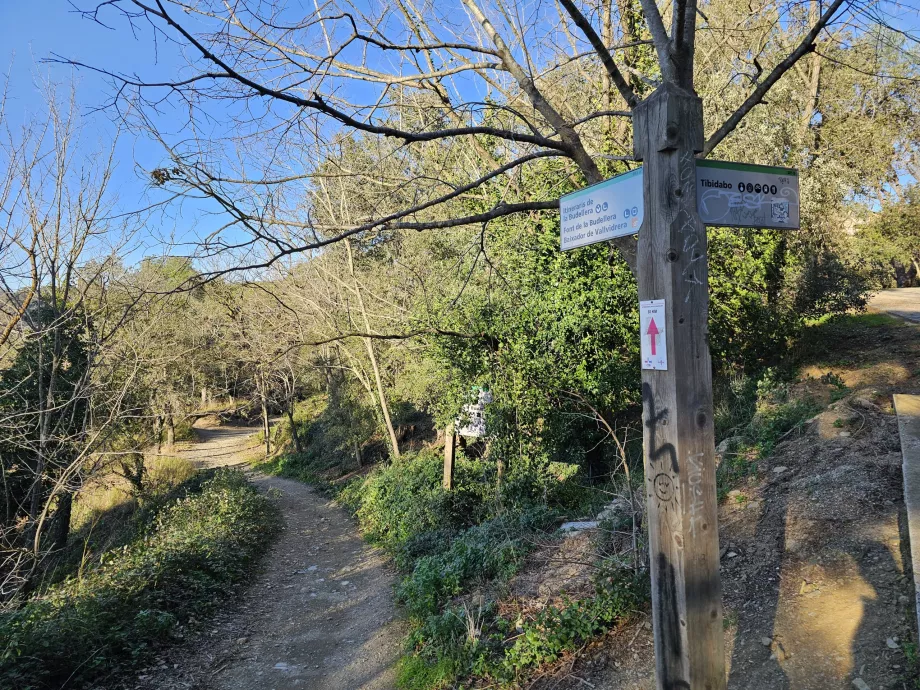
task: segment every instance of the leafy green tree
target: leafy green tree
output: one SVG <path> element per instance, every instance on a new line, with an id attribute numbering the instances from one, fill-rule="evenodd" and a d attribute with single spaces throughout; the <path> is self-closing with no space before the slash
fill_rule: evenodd
<path id="1" fill-rule="evenodd" d="M 857 230 L 856 240 L 861 256 L 868 264 L 867 268 L 879 287 L 907 287 L 920 285 L 920 190 L 916 185 L 907 190 L 905 197 L 899 202 L 886 205 Z"/>

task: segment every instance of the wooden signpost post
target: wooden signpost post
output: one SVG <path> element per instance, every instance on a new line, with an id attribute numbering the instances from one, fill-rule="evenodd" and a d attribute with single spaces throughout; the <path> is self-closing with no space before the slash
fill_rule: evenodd
<path id="1" fill-rule="evenodd" d="M 561 246 L 565 250 L 636 232 L 633 221 L 640 219 L 637 262 L 641 349 L 644 452 L 657 684 L 661 690 L 723 690 L 726 685 L 718 539 L 711 364 L 708 342 L 708 266 L 706 225 L 789 228 L 799 227 L 799 181 L 795 170 L 696 159 L 703 147 L 702 104 L 697 96 L 668 81 L 633 109 L 634 154 L 644 167 L 561 198 Z"/>
<path id="2" fill-rule="evenodd" d="M 714 454 L 711 365 L 708 343 L 708 287 L 706 230 L 696 209 L 696 154 L 703 148 L 702 105 L 698 97 L 666 83 L 634 109 L 634 147 L 636 157 L 644 161 L 644 222 L 639 232 L 638 263 L 638 288 L 640 307 L 656 301 L 663 321 L 642 336 L 650 352 L 655 330 L 665 332 L 666 365 L 642 361 L 643 429 L 657 682 L 660 689 L 720 690 L 726 686 L 724 654 Z"/>
<path id="3" fill-rule="evenodd" d="M 444 456 L 442 485 L 445 490 L 449 491 L 453 491 L 454 466 L 456 439 L 453 423 L 449 423 L 445 428 L 444 437 L 445 446 L 444 447 Z"/>

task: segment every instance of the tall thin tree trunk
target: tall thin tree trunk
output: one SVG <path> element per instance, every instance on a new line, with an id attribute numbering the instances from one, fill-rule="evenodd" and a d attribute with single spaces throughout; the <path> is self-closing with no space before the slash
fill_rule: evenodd
<path id="1" fill-rule="evenodd" d="M 601 7 L 602 39 L 604 45 L 611 46 L 613 41 L 612 10 L 612 0 L 602 0 Z M 603 100 L 606 111 L 613 110 L 615 99 L 612 81 L 606 70 L 601 70 Z M 607 116 L 603 121 L 603 128 L 604 150 L 606 151 L 611 144 L 613 118 Z"/>
<path id="2" fill-rule="evenodd" d="M 373 344 L 370 338 L 364 339 L 366 349 L 367 349 L 375 379 L 377 391 L 377 395 L 388 434 L 393 455 L 396 460 L 400 457 L 400 453 L 397 439 L 390 415 L 379 369 L 374 349 Z"/>
<path id="3" fill-rule="evenodd" d="M 290 423 L 292 439 L 294 444 L 295 452 L 299 454 L 303 452 L 301 442 L 293 416 L 293 405 L 287 409 L 287 415 Z"/>
<path id="4" fill-rule="evenodd" d="M 73 499 L 73 493 L 69 491 L 65 491 L 59 497 L 53 520 L 53 527 L 51 535 L 52 539 L 52 544 L 54 549 L 61 549 L 65 547 L 69 536 L 71 522 Z"/>
<path id="5" fill-rule="evenodd" d="M 163 442 L 162 436 L 163 432 L 163 418 L 161 414 L 157 414 L 155 418 L 155 435 L 157 447 L 157 456 L 161 455 Z"/>
<path id="6" fill-rule="evenodd" d="M 175 442 L 175 421 L 171 409 L 166 416 L 166 445 L 169 450 L 173 449 Z"/>
<path id="7" fill-rule="evenodd" d="M 261 404 L 263 429 L 266 457 L 271 454 L 271 443 L 269 421 L 267 402 L 264 393 L 261 397 Z"/>
<path id="8" fill-rule="evenodd" d="M 811 65 L 808 88 L 808 99 L 804 107 L 801 124 L 801 145 L 808 148 L 810 158 L 813 159 L 816 155 L 814 150 L 816 142 L 816 137 L 808 137 L 812 125 L 812 121 L 818 108 L 820 92 L 821 69 L 825 58 L 816 50 L 811 57 Z M 821 12 L 819 0 L 811 0 L 809 7 L 809 22 L 812 26 L 818 22 Z"/>
<path id="9" fill-rule="evenodd" d="M 374 346 L 371 338 L 362 338 L 370 360 L 377 390 L 377 396 L 390 442 L 392 455 L 397 460 L 400 456 L 398 442 L 389 411 L 384 390 Z M 345 243 L 349 266 L 366 331 L 370 333 L 370 325 L 360 287 L 355 274 L 350 241 L 346 239 Z"/>

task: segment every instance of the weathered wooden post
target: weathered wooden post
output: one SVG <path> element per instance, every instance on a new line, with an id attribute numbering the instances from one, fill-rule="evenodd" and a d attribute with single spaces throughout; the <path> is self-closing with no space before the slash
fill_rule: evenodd
<path id="1" fill-rule="evenodd" d="M 638 240 L 638 282 L 643 342 L 642 383 L 645 468 L 647 494 L 657 683 L 660 689 L 720 690 L 726 687 L 716 500 L 711 363 L 707 339 L 708 287 L 706 230 L 697 212 L 695 155 L 703 148 L 702 103 L 697 96 L 667 81 L 633 110 L 635 156 L 644 161 L 644 217 Z"/>
<path id="2" fill-rule="evenodd" d="M 454 470 L 455 442 L 454 424 L 450 422 L 445 429 L 445 435 L 444 440 L 445 444 L 444 449 L 443 480 L 442 482 L 444 490 L 451 491 L 453 487 L 453 472 Z"/>

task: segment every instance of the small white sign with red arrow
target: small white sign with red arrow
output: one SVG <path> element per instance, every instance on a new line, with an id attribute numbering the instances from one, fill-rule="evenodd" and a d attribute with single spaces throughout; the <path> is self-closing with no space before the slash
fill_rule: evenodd
<path id="1" fill-rule="evenodd" d="M 653 370 L 667 370 L 667 352 L 666 329 L 665 300 L 640 301 L 640 328 L 642 369 Z"/>

